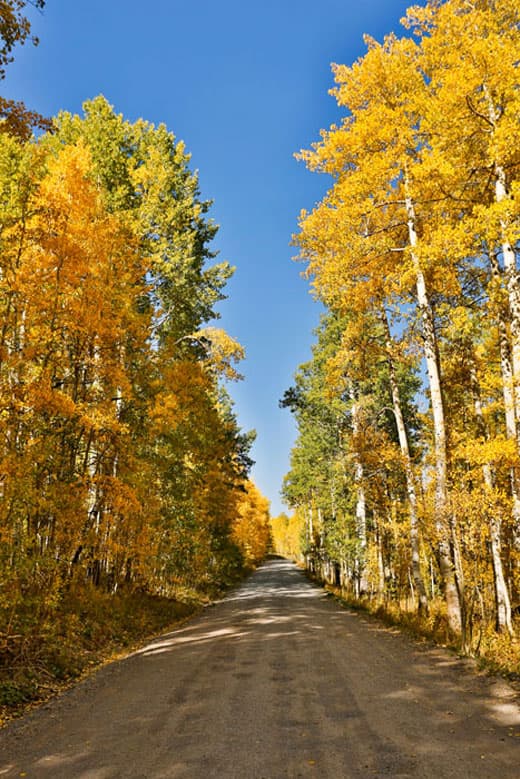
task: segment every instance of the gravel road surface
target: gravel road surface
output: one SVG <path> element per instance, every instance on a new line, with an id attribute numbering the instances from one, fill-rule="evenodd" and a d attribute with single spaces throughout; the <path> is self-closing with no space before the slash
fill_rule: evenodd
<path id="1" fill-rule="evenodd" d="M 464 662 L 440 649 L 427 648 L 369 618 L 342 608 L 288 561 L 270 559 L 239 589 L 195 618 L 120 662 L 113 663 L 56 699 L 0 731 L 0 777 L 25 777 L 41 779 L 274 779 L 308 777 L 319 779 L 405 779 L 520 779 L 520 709 L 517 696 L 505 682 L 469 672 Z"/>

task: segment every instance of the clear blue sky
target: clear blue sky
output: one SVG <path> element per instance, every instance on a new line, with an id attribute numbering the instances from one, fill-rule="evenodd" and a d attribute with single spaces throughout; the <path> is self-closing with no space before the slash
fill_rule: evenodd
<path id="1" fill-rule="evenodd" d="M 295 152 L 310 145 L 339 115 L 334 99 L 327 94 L 332 85 L 330 62 L 349 64 L 364 53 L 363 34 L 367 33 L 380 40 L 387 32 L 400 31 L 399 20 L 411 2 L 396 0 L 265 0 L 261 3 L 235 0 L 49 0 L 43 15 L 28 9 L 41 45 L 17 49 L 2 86 L 4 97 L 24 100 L 28 107 L 50 117 L 62 109 L 79 112 L 84 101 L 101 93 L 130 121 L 142 117 L 154 123 L 164 122 L 186 144 L 199 175 L 203 197 L 214 199 L 213 218 L 221 227 L 214 247 L 238 269 L 228 288 L 229 299 L 221 306 L 222 325 L 246 347 L 247 359 L 242 368 L 246 380 L 231 389 L 242 428 L 258 430 L 253 455 L 256 461 L 253 477 L 272 504 L 273 515 L 282 510 L 279 493 L 295 434 L 290 413 L 277 406 L 298 365 L 309 358 L 313 332 L 320 310 L 309 295 L 307 282 L 300 278 L 301 267 L 290 260 L 295 251 L 289 245 L 301 208 L 311 208 L 324 192 L 328 181 L 308 171 L 292 157 Z"/>

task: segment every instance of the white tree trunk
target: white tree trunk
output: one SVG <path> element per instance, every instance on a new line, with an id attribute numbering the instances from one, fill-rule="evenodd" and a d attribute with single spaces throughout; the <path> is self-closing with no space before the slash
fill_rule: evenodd
<path id="1" fill-rule="evenodd" d="M 393 408 L 398 434 L 400 448 L 404 463 L 410 516 L 410 541 L 412 561 L 412 570 L 413 578 L 418 594 L 418 603 L 419 613 L 428 614 L 428 601 L 425 587 L 420 568 L 420 546 L 416 488 L 411 459 L 407 432 L 403 416 L 399 388 L 397 381 L 393 354 L 391 333 L 386 313 L 383 308 L 381 315 L 381 320 L 385 331 L 386 349 Z"/>
<path id="2" fill-rule="evenodd" d="M 356 532 L 359 552 L 356 561 L 356 590 L 358 597 L 367 590 L 366 573 L 367 530 L 366 507 L 366 499 L 363 481 L 364 475 L 363 465 L 358 452 L 354 452 L 355 460 L 354 478 L 356 486 L 357 497 L 356 506 Z M 360 431 L 360 423 L 359 406 L 354 392 L 351 388 L 352 408 L 351 407 L 352 418 L 352 426 L 355 441 Z"/>
<path id="3" fill-rule="evenodd" d="M 490 506 L 489 517 L 490 542 L 494 577 L 494 584 L 496 608 L 496 622 L 497 630 L 501 632 L 507 631 L 512 636 L 513 630 L 510 598 L 504 574 L 501 553 L 501 519 L 496 514 L 492 506 Z M 474 404 L 475 412 L 482 437 L 488 438 L 487 429 L 483 413 L 476 377 L 473 372 L 472 379 Z M 493 470 L 488 462 L 483 467 L 484 483 L 490 494 L 494 489 Z"/>
<path id="4" fill-rule="evenodd" d="M 517 426 L 517 440 L 520 444 L 518 433 L 520 416 L 520 281 L 518 272 L 515 252 L 506 237 L 505 225 L 502 225 L 503 234 L 501 247 L 509 302 L 510 316 L 511 351 L 513 378 L 513 393 Z M 501 167 L 497 165 L 495 187 L 497 204 L 502 202 L 507 196 L 505 172 Z"/>
<path id="5" fill-rule="evenodd" d="M 516 254 L 507 236 L 507 225 L 502 221 L 501 226 L 501 247 L 509 306 L 509 326 L 511 350 L 512 389 L 515 423 L 515 433 L 518 453 L 520 453 L 520 280 L 517 267 Z M 495 200 L 498 205 L 509 197 L 506 173 L 500 160 L 495 160 L 494 166 L 495 180 Z M 513 532 L 516 547 L 520 549 L 520 505 L 518 480 L 518 473 L 514 472 L 512 476 L 513 490 L 513 514 L 514 524 Z M 487 100 L 489 121 L 493 129 L 493 135 L 501 114 L 497 111 L 487 84 L 483 83 L 482 87 Z M 498 263 L 495 259 L 494 272 L 498 267 Z M 514 427 L 510 422 L 510 433 Z M 507 329 L 504 335 L 507 341 Z"/>
<path id="6" fill-rule="evenodd" d="M 518 452 L 520 453 L 520 302 L 520 281 L 518 272 L 515 252 L 506 237 L 505 230 L 505 225 L 502 225 L 503 234 L 501 247 L 508 295 L 510 317 L 509 326 L 511 345 L 512 393 L 513 398 L 515 423 L 514 430 L 516 438 Z M 518 474 L 514 473 L 512 478 L 513 486 L 513 498 L 514 536 L 516 548 L 520 548 L 520 500 L 518 482 Z M 495 169 L 496 175 L 495 188 L 497 204 L 502 202 L 507 196 L 505 171 L 497 164 Z M 510 430 L 513 431 L 513 427 L 510 422 Z"/>
<path id="7" fill-rule="evenodd" d="M 423 347 L 427 370 L 434 427 L 434 447 L 436 480 L 435 494 L 436 527 L 438 535 L 437 551 L 447 609 L 448 620 L 451 630 L 455 633 L 460 633 L 462 629 L 461 600 L 455 576 L 455 568 L 450 545 L 450 524 L 448 520 L 447 467 L 447 452 L 445 418 L 433 312 L 427 291 L 425 280 L 415 249 L 418 241 L 415 226 L 416 220 L 412 198 L 407 193 L 406 202 L 409 241 L 415 268 L 417 300 L 423 328 Z"/>
<path id="8" fill-rule="evenodd" d="M 503 314 L 499 309 L 497 320 L 504 405 L 506 436 L 509 440 L 518 442 L 517 423 L 515 409 L 514 384 L 513 369 L 511 361 L 511 351 L 506 321 Z M 511 492 L 513 504 L 512 508 L 513 526 L 515 530 L 515 538 L 519 536 L 520 522 L 520 481 L 517 467 L 512 467 L 510 471 Z M 502 273 L 497 259 L 491 251 L 489 257 L 493 275 L 495 279 L 501 279 Z"/>

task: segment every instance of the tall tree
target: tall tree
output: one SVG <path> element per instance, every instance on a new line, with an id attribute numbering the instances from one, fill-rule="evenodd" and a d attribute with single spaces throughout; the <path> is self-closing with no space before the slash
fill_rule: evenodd
<path id="1" fill-rule="evenodd" d="M 502 527 L 499 493 L 505 475 L 509 470 L 513 512 L 513 537 L 518 526 L 518 452 L 510 449 L 518 437 L 517 312 L 519 296 L 517 263 L 518 217 L 515 201 L 518 167 L 518 5 L 510 0 L 472 2 L 449 0 L 411 8 L 404 23 L 414 31 L 416 39 L 388 36 L 381 45 L 367 38 L 368 53 L 352 66 L 334 66 L 337 102 L 346 114 L 341 124 L 332 127 L 312 149 L 300 155 L 311 169 L 332 175 L 334 185 L 311 214 L 303 212 L 296 241 L 318 295 L 331 309 L 363 316 L 372 311 L 384 325 L 386 311 L 399 312 L 398 320 L 409 320 L 409 339 L 422 351 L 431 403 L 425 430 L 431 429 L 431 443 L 426 441 L 425 471 L 433 476 L 432 533 L 452 631 L 465 633 L 472 607 L 471 587 L 483 588 L 483 568 L 478 574 L 476 528 L 469 517 L 478 493 L 486 495 L 487 514 L 483 521 L 490 543 L 499 629 L 511 630 L 508 587 L 516 588 L 515 566 L 509 563 L 510 580 L 507 585 L 504 566 L 510 523 Z M 502 368 L 503 422 L 492 418 L 501 396 L 496 394 L 497 366 Z M 388 346 L 402 327 L 399 321 L 386 331 Z M 408 478 L 409 505 L 414 505 L 413 482 Z M 393 393 L 393 411 L 399 420 L 399 398 Z M 474 545 L 468 544 L 467 526 L 475 533 Z M 401 434 L 401 452 L 406 462 L 406 442 Z M 463 352 L 468 357 L 465 368 L 457 357 Z M 386 352 L 392 370 L 391 348 Z M 453 36 L 463 44 L 454 48 Z M 462 341 L 456 323 L 464 329 Z"/>

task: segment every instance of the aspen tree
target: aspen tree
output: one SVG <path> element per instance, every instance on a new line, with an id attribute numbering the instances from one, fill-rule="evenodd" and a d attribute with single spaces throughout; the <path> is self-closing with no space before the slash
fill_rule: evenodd
<path id="1" fill-rule="evenodd" d="M 407 22 L 420 37 L 423 67 L 431 79 L 431 93 L 423 124 L 431 139 L 432 156 L 444 162 L 435 173 L 443 190 L 450 193 L 466 234 L 474 240 L 467 250 L 477 256 L 483 254 L 490 260 L 493 282 L 487 291 L 492 301 L 503 288 L 508 301 L 507 312 L 499 300 L 491 308 L 498 329 L 503 386 L 504 410 L 507 438 L 518 441 L 518 425 L 520 405 L 520 288 L 515 247 L 517 243 L 519 216 L 514 194 L 518 185 L 520 128 L 518 121 L 518 63 L 520 10 L 517 3 L 508 0 L 469 2 L 453 0 L 441 5 L 430 3 L 423 9 L 410 9 Z M 508 599 L 499 551 L 501 531 L 495 520 L 490 518 L 499 628 L 511 630 Z M 516 540 L 520 521 L 520 491 L 517 463 L 511 467 L 512 513 Z M 456 49 L 448 44 L 454 37 L 460 42 Z M 438 111 L 444 114 L 441 122 Z"/>
<path id="2" fill-rule="evenodd" d="M 451 0 L 445 4 L 428 3 L 425 8 L 414 7 L 408 12 L 407 23 L 421 39 L 422 65 L 431 80 L 430 98 L 422 124 L 431 140 L 432 158 L 443 160 L 435 174 L 441 187 L 450 194 L 466 224 L 466 231 L 473 236 L 473 251 L 477 256 L 484 250 L 491 261 L 494 279 L 502 278 L 508 301 L 507 323 L 502 320 L 503 309 L 498 313 L 504 386 L 504 403 L 508 435 L 517 437 L 520 414 L 520 290 L 515 247 L 518 239 L 519 212 L 514 193 L 518 185 L 520 130 L 519 122 L 518 64 L 520 9 L 514 0 L 480 0 L 473 2 Z M 514 474 L 512 482 L 514 519 L 517 526 L 520 521 L 518 476 Z M 449 44 L 454 38 L 459 42 L 457 48 Z"/>
<path id="3" fill-rule="evenodd" d="M 413 520 L 414 487 L 406 453 L 406 414 L 400 424 L 399 402 L 392 379 L 402 355 L 396 357 L 392 331 L 383 322 L 386 310 L 398 312 L 398 327 L 408 324 L 405 337 L 423 354 L 431 406 L 424 416 L 425 505 L 419 507 L 425 541 L 435 543 L 450 627 L 469 650 L 475 601 L 494 595 L 497 630 L 512 633 L 511 598 L 518 592 L 516 543 L 520 518 L 519 457 L 520 282 L 517 266 L 520 217 L 518 205 L 520 142 L 518 75 L 520 9 L 514 0 L 433 0 L 425 6 L 410 9 L 404 22 L 415 34 L 415 41 L 388 36 L 381 46 L 369 38 L 367 54 L 350 67 L 335 66 L 336 98 L 346 117 L 323 134 L 320 142 L 300 155 L 310 169 L 331 175 L 334 183 L 311 213 L 302 212 L 296 241 L 315 292 L 331 312 L 352 317 L 343 336 L 350 372 L 362 366 L 366 376 L 375 376 L 362 357 L 370 352 L 364 339 L 356 339 L 353 322 L 371 333 L 371 317 L 378 316 L 385 338 L 378 336 L 379 355 L 387 359 L 389 389 L 407 487 L 412 555 L 417 564 L 420 552 Z M 376 543 L 378 576 L 382 580 L 389 551 L 394 556 L 403 529 L 395 521 L 396 498 L 384 437 L 377 437 L 377 420 L 365 419 L 361 425 L 385 463 L 385 489 L 376 490 L 369 479 L 373 465 L 370 447 L 357 447 L 363 458 L 363 483 L 370 522 L 369 556 Z M 358 372 L 355 405 L 365 414 L 372 401 L 360 391 Z M 355 436 L 347 430 L 347 448 L 356 451 Z M 510 492 L 513 519 L 504 519 Z M 434 487 L 433 512 L 428 500 Z"/>
<path id="4" fill-rule="evenodd" d="M 239 377 L 234 364 L 243 357 L 243 348 L 220 328 L 204 327 L 232 269 L 225 263 L 206 269 L 215 228 L 205 216 L 208 205 L 199 201 L 196 177 L 188 170 L 185 149 L 166 131 L 139 121 L 134 127 L 115 115 L 104 99 L 96 101 L 88 118 L 62 116 L 57 132 L 26 145 L 6 134 L 0 135 L 0 313 L 0 503 L 1 573 L 11 587 L 14 625 L 21 611 L 20 593 L 30 588 L 38 604 L 52 603 L 56 610 L 68 587 L 81 587 L 86 580 L 113 593 L 120 584 L 170 595 L 181 582 L 199 589 L 229 580 L 245 561 L 231 535 L 237 507 L 251 462 L 249 455 L 253 435 L 241 432 L 221 380 Z"/>
<path id="5" fill-rule="evenodd" d="M 383 326 L 385 341 L 385 348 L 388 362 L 389 378 L 392 400 L 392 404 L 398 435 L 400 448 L 404 463 L 410 516 L 410 541 L 413 579 L 418 592 L 418 605 L 420 613 L 428 614 L 428 601 L 424 582 L 421 571 L 421 562 L 419 528 L 418 505 L 416 484 L 410 452 L 409 440 L 402 408 L 400 388 L 397 381 L 395 361 L 394 357 L 395 345 L 391 335 L 390 328 L 386 312 L 383 308 L 380 317 Z"/>
<path id="6" fill-rule="evenodd" d="M 421 206 L 421 222 L 431 216 L 430 192 L 426 193 L 421 175 L 422 151 L 418 130 L 417 96 L 425 94 L 425 85 L 416 65 L 417 51 L 412 42 L 389 36 L 382 47 L 370 40 L 368 54 L 350 69 L 336 65 L 335 73 L 338 86 L 334 91 L 339 105 L 350 112 L 341 128 L 332 128 L 314 150 L 301 155 L 311 168 L 331 173 L 338 178 L 331 200 L 341 202 L 344 191 L 349 203 L 365 221 L 364 237 L 367 247 L 356 258 L 367 271 L 367 257 L 372 257 L 371 270 L 387 279 L 389 296 L 397 285 L 396 275 L 400 272 L 406 282 L 414 283 L 418 311 L 422 324 L 421 338 L 427 369 L 434 426 L 435 478 L 435 506 L 438 541 L 438 559 L 444 586 L 450 625 L 455 633 L 462 629 L 460 596 L 455 576 L 455 562 L 451 554 L 454 529 L 449 519 L 446 427 L 435 322 L 419 245 L 417 209 Z M 314 273 L 330 264 L 337 277 L 348 275 L 340 254 L 329 260 L 318 259 L 319 251 L 314 250 L 310 257 L 309 272 Z M 379 231 L 384 233 L 383 245 L 369 246 Z M 358 237 L 364 235 L 361 219 L 355 227 Z M 403 253 L 399 262 L 392 250 Z M 327 272 L 322 275 L 327 291 Z M 353 257 L 350 266 L 356 274 Z M 323 221 L 323 209 L 317 219 Z M 378 225 L 373 231 L 371 222 Z M 347 217 L 345 229 L 350 225 Z"/>
<path id="7" fill-rule="evenodd" d="M 253 482 L 247 481 L 239 499 L 237 516 L 232 525 L 232 538 L 238 546 L 247 564 L 251 565 L 258 564 L 265 556 L 268 550 L 271 538 L 270 531 L 269 503 Z"/>

